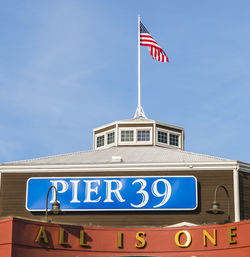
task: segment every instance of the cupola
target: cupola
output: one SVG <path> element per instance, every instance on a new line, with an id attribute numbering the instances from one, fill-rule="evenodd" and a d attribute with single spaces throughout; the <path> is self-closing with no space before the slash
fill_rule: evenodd
<path id="1" fill-rule="evenodd" d="M 145 118 L 133 118 L 135 119 L 117 121 L 94 129 L 93 132 L 93 149 L 96 150 L 103 149 L 115 146 L 139 146 L 159 146 L 184 150 L 184 128 L 175 126 L 149 119 Z"/>

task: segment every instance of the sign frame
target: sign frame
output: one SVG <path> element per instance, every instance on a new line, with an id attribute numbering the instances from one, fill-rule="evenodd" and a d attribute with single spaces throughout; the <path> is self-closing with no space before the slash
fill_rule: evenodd
<path id="1" fill-rule="evenodd" d="M 113 208 L 107 209 L 64 209 L 66 208 L 61 209 L 62 211 L 71 212 L 84 212 L 89 211 L 93 212 L 98 211 L 96 212 L 103 211 L 118 211 L 116 212 L 125 211 L 192 211 L 198 208 L 198 182 L 196 177 L 192 175 L 186 175 L 180 176 L 182 175 L 179 176 L 110 176 L 79 176 L 73 177 L 69 176 L 57 177 L 31 177 L 27 180 L 26 185 L 26 195 L 25 206 L 28 211 L 33 212 L 44 212 L 46 207 L 43 209 L 36 209 L 28 208 L 28 199 L 29 189 L 28 184 L 29 186 L 29 181 L 33 180 L 44 179 L 54 180 L 71 179 L 93 179 L 91 180 L 98 179 L 116 179 L 125 178 L 123 179 L 130 178 L 138 179 L 151 178 L 157 178 L 161 179 L 174 178 L 190 178 L 194 179 L 195 189 L 195 206 L 191 208 L 154 208 L 156 209 L 150 208 L 141 208 L 119 209 L 111 209 Z M 44 202 L 46 201 L 46 197 L 45 196 Z M 49 207 L 48 210 L 50 209 Z"/>

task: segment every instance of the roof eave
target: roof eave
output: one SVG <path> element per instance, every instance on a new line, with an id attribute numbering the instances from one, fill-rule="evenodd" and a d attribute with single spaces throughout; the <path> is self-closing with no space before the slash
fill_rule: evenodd
<path id="1" fill-rule="evenodd" d="M 196 162 L 174 163 L 110 163 L 88 164 L 38 164 L 34 165 L 30 164 L 24 164 L 14 165 L 6 164 L 0 166 L 0 172 L 5 173 L 19 173 L 26 172 L 30 173 L 47 172 L 48 174 L 52 172 L 105 172 L 109 171 L 110 172 L 129 171 L 133 172 L 138 171 L 197 171 L 220 170 L 232 170 L 237 169 L 239 165 L 239 161 L 229 161 L 225 162 L 222 161 L 218 162 Z"/>

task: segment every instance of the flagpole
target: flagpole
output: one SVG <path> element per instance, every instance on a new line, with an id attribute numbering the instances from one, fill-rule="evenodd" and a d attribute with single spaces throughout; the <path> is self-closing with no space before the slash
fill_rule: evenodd
<path id="1" fill-rule="evenodd" d="M 146 115 L 145 114 L 141 105 L 141 80 L 140 57 L 140 22 L 140 15 L 138 15 L 138 105 L 135 113 L 134 118 L 142 118 L 147 119 Z"/>
<path id="2" fill-rule="evenodd" d="M 141 112 L 141 78 L 140 61 L 140 15 L 138 15 L 138 114 L 140 117 L 142 113 Z"/>
<path id="3" fill-rule="evenodd" d="M 145 114 L 141 105 L 141 73 L 140 50 L 140 46 L 148 46 L 152 58 L 162 62 L 168 62 L 168 58 L 167 56 L 161 47 L 157 44 L 153 38 L 149 33 L 145 27 L 141 22 L 140 19 L 140 15 L 138 15 L 138 104 L 134 117 L 134 119 L 147 119 L 147 118 Z"/>

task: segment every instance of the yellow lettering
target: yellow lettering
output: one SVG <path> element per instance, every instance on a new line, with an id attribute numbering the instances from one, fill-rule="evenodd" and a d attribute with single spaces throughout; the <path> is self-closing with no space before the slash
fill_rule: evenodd
<path id="1" fill-rule="evenodd" d="M 182 248 L 184 248 L 189 247 L 192 241 L 192 238 L 189 232 L 187 231 L 180 231 L 176 233 L 175 237 L 175 241 L 176 245 Z M 180 239 L 181 235 L 182 235 L 185 234 L 186 236 L 186 242 L 183 244 L 181 244 Z"/>
<path id="2" fill-rule="evenodd" d="M 64 230 L 63 228 L 60 228 L 59 235 L 59 244 L 62 245 L 66 245 L 70 244 L 66 241 L 65 242 L 64 233 L 65 235 Z"/>
<path id="3" fill-rule="evenodd" d="M 85 242 L 85 234 L 84 230 L 80 230 L 80 246 L 86 247 L 90 247 L 88 243 Z"/>
<path id="4" fill-rule="evenodd" d="M 205 230 L 203 230 L 203 244 L 206 248 L 207 244 L 207 239 L 209 239 L 211 243 L 215 246 L 217 245 L 217 230 L 215 229 L 213 229 L 213 237 Z"/>
<path id="5" fill-rule="evenodd" d="M 136 235 L 136 239 L 141 243 L 139 244 L 136 243 L 135 245 L 137 249 L 138 248 L 141 249 L 145 247 L 147 243 L 145 239 L 142 237 L 140 236 L 146 236 L 146 233 L 144 232 L 138 232 Z"/>
<path id="6" fill-rule="evenodd" d="M 40 239 L 42 239 L 44 243 L 48 243 L 48 239 L 44 228 L 43 226 L 40 226 L 40 229 L 38 234 L 35 240 L 35 242 L 39 242 Z"/>
<path id="7" fill-rule="evenodd" d="M 122 232 L 118 232 L 118 238 L 117 247 L 119 248 L 123 248 L 123 233 Z"/>
<path id="8" fill-rule="evenodd" d="M 229 227 L 228 230 L 228 243 L 231 244 L 237 244 L 237 240 L 233 238 L 237 236 L 237 234 L 233 232 L 236 232 L 237 228 L 235 227 Z"/>

